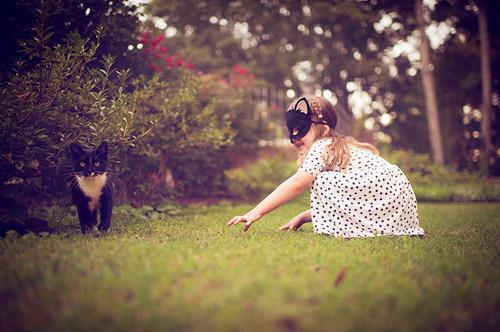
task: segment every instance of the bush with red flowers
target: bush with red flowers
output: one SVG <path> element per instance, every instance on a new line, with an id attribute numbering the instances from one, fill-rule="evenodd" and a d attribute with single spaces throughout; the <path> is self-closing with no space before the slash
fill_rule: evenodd
<path id="1" fill-rule="evenodd" d="M 143 46 L 143 57 L 149 68 L 153 74 L 162 74 L 169 77 L 178 77 L 180 71 L 195 71 L 195 64 L 190 60 L 183 57 L 179 54 L 171 54 L 167 45 L 164 34 L 159 34 L 155 36 L 149 31 L 143 31 L 138 39 Z"/>
<path id="2" fill-rule="evenodd" d="M 19 59 L 19 65 L 10 76 L 5 78 L 5 86 L 0 92 L 1 119 L 0 124 L 0 135 L 7 144 L 2 145 L 0 151 L 0 191 L 5 183 L 16 188 L 11 190 L 22 200 L 35 192 L 52 198 L 59 194 L 66 196 L 63 170 L 67 147 L 74 142 L 78 142 L 90 148 L 106 140 L 110 145 L 110 170 L 114 174 L 113 181 L 116 185 L 116 199 L 148 201 L 169 193 L 165 181 L 159 181 L 177 169 L 184 169 L 189 160 L 172 157 L 176 155 L 196 155 L 196 151 L 205 151 L 205 162 L 217 165 L 217 158 L 209 154 L 212 150 L 219 150 L 230 142 L 233 136 L 229 121 L 217 113 L 212 97 L 205 99 L 200 93 L 198 80 L 186 67 L 190 62 L 180 58 L 171 61 L 177 74 L 167 81 L 158 75 L 140 75 L 134 79 L 129 70 L 116 70 L 112 56 L 101 59 L 96 66 L 95 55 L 99 45 L 99 34 L 93 38 L 83 38 L 77 33 L 70 33 L 62 43 L 52 41 L 49 29 L 37 28 L 37 37 L 24 42 L 25 57 Z M 177 185 L 184 193 L 195 193 L 200 186 L 200 172 L 206 176 L 201 183 L 206 196 L 222 182 L 224 166 L 219 166 L 196 172 L 174 174 Z M 162 37 L 153 37 L 143 34 L 140 40 L 149 42 L 148 58 L 152 60 L 158 55 L 167 56 L 168 52 Z M 165 59 L 150 62 L 149 69 L 153 72 L 165 71 Z"/>
<path id="3" fill-rule="evenodd" d="M 244 67 L 239 64 L 235 64 L 232 66 L 232 70 L 228 78 L 229 84 L 230 84 L 237 88 L 243 89 L 250 88 L 255 78 L 254 74 L 249 73 L 248 68 Z"/>

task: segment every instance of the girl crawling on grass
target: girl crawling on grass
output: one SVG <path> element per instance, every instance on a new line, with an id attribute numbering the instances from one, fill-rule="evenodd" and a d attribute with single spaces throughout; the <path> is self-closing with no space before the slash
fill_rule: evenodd
<path id="1" fill-rule="evenodd" d="M 279 229 L 283 230 L 297 230 L 305 223 L 313 221 L 313 232 L 347 238 L 360 237 L 370 237 L 384 235 L 423 235 L 424 231 L 419 225 L 416 198 L 410 183 L 399 167 L 388 162 L 379 156 L 378 150 L 371 144 L 359 142 L 352 137 L 342 136 L 335 132 L 337 117 L 334 106 L 325 98 L 318 96 L 305 96 L 299 98 L 291 104 L 285 116 L 291 142 L 299 151 L 299 168 L 297 172 L 278 186 L 275 190 L 249 212 L 242 216 L 235 216 L 228 222 L 227 227 L 244 222 L 244 231 L 248 230 L 252 224 L 268 213 L 302 193 L 306 188 L 311 187 L 310 198 L 311 208 L 297 215 Z"/>

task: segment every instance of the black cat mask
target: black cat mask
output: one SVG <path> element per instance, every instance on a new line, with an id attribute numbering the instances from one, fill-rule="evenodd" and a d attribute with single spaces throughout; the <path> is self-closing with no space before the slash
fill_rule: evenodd
<path id="1" fill-rule="evenodd" d="M 326 122 L 317 122 L 312 120 L 312 110 L 306 98 L 307 97 L 301 97 L 296 103 L 293 109 L 290 110 L 285 113 L 285 118 L 289 133 L 289 137 L 292 144 L 294 140 L 300 139 L 306 135 L 310 128 L 312 123 L 321 124 L 326 124 Z M 306 113 L 303 111 L 306 110 Z"/>

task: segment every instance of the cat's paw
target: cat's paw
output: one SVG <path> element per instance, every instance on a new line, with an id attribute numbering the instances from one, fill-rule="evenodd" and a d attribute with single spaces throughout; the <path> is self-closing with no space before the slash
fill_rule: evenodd
<path id="1" fill-rule="evenodd" d="M 99 227 L 99 231 L 101 234 L 105 234 L 110 233 L 110 227 Z"/>

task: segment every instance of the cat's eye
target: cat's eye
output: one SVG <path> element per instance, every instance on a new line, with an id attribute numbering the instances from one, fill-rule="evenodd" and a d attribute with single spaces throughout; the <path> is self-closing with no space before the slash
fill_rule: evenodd
<path id="1" fill-rule="evenodd" d="M 85 162 L 81 161 L 83 162 L 80 162 L 80 166 L 83 167 L 86 165 Z"/>
<path id="2" fill-rule="evenodd" d="M 292 132 L 292 135 L 297 135 L 299 132 L 300 131 L 299 128 L 294 128 Z"/>
<path id="3" fill-rule="evenodd" d="M 100 162 L 96 161 L 98 162 L 96 162 L 93 164 L 97 167 L 100 166 Z"/>

